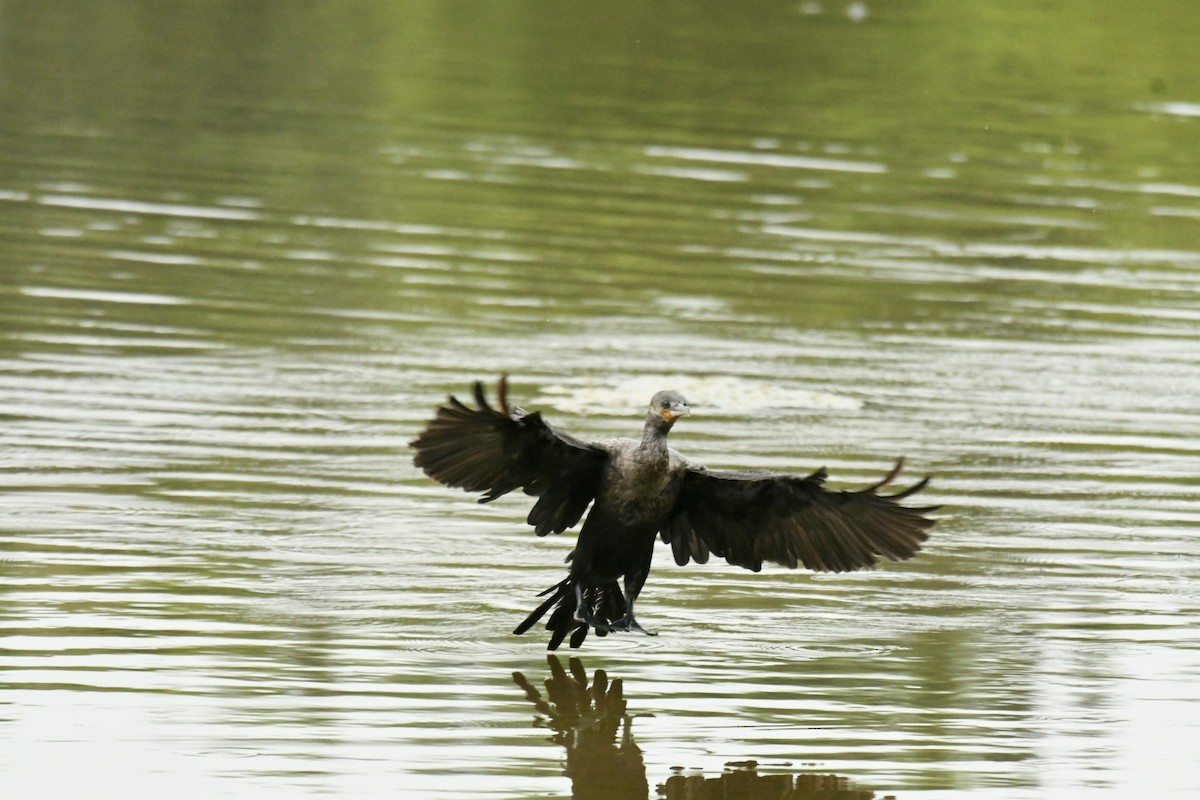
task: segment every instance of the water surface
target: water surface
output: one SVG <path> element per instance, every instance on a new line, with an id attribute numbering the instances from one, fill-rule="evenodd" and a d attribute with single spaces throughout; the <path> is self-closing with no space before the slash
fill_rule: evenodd
<path id="1" fill-rule="evenodd" d="M 58 8 L 0 1 L 0 680 L 0 796 L 389 797 L 690 796 L 703 780 L 770 798 L 786 787 L 912 798 L 1190 797 L 1200 788 L 1192 756 L 1200 739 L 1200 506 L 1200 360 L 1200 77 L 1193 52 L 1200 22 L 1190 3 L 850 4 L 572 4 L 412 2 L 278 9 L 225 2 Z M 683 390 L 696 411 L 673 432 L 674 447 L 712 468 L 828 469 L 838 488 L 872 483 L 902 454 L 944 510 L 925 554 L 871 573 L 820 577 L 771 567 L 756 575 L 721 564 L 679 568 L 660 550 L 638 614 L 658 637 L 610 636 L 548 662 L 541 636 L 508 634 L 562 570 L 571 535 L 538 539 L 524 528 L 524 497 L 481 506 L 413 470 L 406 444 L 445 396 L 508 372 L 513 398 L 581 437 L 632 435 L 655 389 Z"/>

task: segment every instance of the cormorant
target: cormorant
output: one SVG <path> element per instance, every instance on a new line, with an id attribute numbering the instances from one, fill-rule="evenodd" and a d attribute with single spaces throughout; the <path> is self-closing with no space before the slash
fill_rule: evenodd
<path id="1" fill-rule="evenodd" d="M 666 445 L 671 427 L 690 410 L 683 396 L 673 391 L 659 391 L 651 400 L 641 438 L 583 442 L 549 425 L 539 414 L 508 405 L 506 375 L 498 383 L 498 409 L 489 405 L 481 382 L 474 383 L 475 409 L 451 396 L 411 445 L 416 451 L 414 463 L 436 481 L 471 492 L 482 492 L 481 504 L 517 489 L 538 498 L 526 520 L 540 537 L 573 527 L 592 504 L 571 555 L 567 578 L 538 595 L 546 598 L 513 632 L 522 635 L 553 607 L 546 625 L 553 651 L 569 636 L 571 647 L 578 647 L 591 629 L 601 636 L 616 631 L 648 632 L 635 619 L 634 604 L 648 575 L 656 536 L 671 546 L 676 564 L 705 563 L 711 553 L 733 565 L 759 572 L 764 561 L 825 572 L 845 572 L 871 567 L 880 555 L 895 562 L 915 556 L 934 521 L 925 516 L 938 506 L 908 507 L 897 502 L 924 489 L 928 478 L 890 496 L 877 493 L 900 474 L 903 459 L 879 482 L 858 491 L 832 491 L 823 487 L 827 474 L 823 468 L 807 476 L 751 472 L 712 471 L 688 461 Z"/>

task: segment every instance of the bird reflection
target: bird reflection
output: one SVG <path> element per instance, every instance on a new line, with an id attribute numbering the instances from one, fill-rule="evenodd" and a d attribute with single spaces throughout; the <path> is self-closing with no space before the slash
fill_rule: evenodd
<path id="1" fill-rule="evenodd" d="M 610 679 L 604 669 L 597 669 L 590 681 L 580 658 L 571 657 L 566 669 L 556 655 L 548 654 L 549 675 L 545 680 L 545 697 L 521 672 L 513 672 L 513 679 L 538 712 L 537 723 L 553 731 L 552 740 L 566 748 L 566 775 L 571 778 L 574 800 L 647 800 L 649 786 L 641 750 L 632 733 L 633 716 L 628 713 L 622 678 Z M 875 792 L 851 787 L 848 779 L 839 775 L 791 774 L 759 775 L 756 761 L 726 763 L 726 771 L 716 777 L 675 769 L 657 788 L 658 797 L 668 800 L 784 800 L 874 800 Z"/>
<path id="2" fill-rule="evenodd" d="M 835 775 L 802 774 L 794 776 L 787 774 L 758 775 L 756 761 L 727 764 L 727 771 L 718 776 L 673 774 L 659 789 L 659 797 L 670 800 L 770 800 L 871 800 L 877 796 L 872 791 L 852 788 L 847 778 Z M 889 795 L 887 800 L 895 800 Z"/>
<path id="3" fill-rule="evenodd" d="M 547 655 L 551 675 L 545 681 L 547 698 L 543 699 L 538 690 L 519 672 L 513 673 L 513 679 L 543 717 L 538 722 L 554 730 L 553 740 L 567 749 L 566 773 L 572 781 L 575 800 L 645 800 L 648 795 L 648 784 L 641 751 L 633 739 L 631 717 L 627 714 L 621 678 L 609 681 L 605 670 L 596 670 L 590 686 L 580 658 L 570 658 L 568 672 L 556 656 Z"/>

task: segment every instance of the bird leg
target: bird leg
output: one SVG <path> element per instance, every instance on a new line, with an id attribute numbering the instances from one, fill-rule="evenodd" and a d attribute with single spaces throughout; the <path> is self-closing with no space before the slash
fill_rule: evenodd
<path id="1" fill-rule="evenodd" d="M 615 631 L 620 630 L 628 632 L 639 632 L 647 635 L 654 636 L 658 633 L 643 628 L 637 621 L 634 615 L 634 603 L 637 592 L 640 588 L 640 583 L 632 592 L 627 578 L 624 593 L 626 608 L 625 616 L 613 622 L 610 628 Z"/>
<path id="2" fill-rule="evenodd" d="M 587 601 L 584 594 L 584 590 L 580 582 L 576 581 L 574 587 L 576 599 L 576 607 L 574 615 L 575 620 L 587 626 L 594 627 L 597 631 L 602 630 L 608 631 L 612 630 L 612 626 L 598 620 L 594 615 L 590 605 Z"/>

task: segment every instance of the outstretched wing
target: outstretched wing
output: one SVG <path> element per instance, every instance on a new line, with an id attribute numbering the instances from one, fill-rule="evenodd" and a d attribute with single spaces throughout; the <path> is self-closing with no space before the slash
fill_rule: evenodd
<path id="1" fill-rule="evenodd" d="M 517 488 L 539 498 L 527 520 L 540 536 L 551 532 L 559 533 L 577 523 L 594 497 L 607 454 L 604 448 L 578 440 L 553 428 L 538 414 L 507 407 L 507 377 L 501 377 L 497 387 L 499 410 L 488 404 L 481 382 L 474 384 L 475 409 L 450 396 L 448 405 L 440 407 L 423 432 L 409 444 L 417 451 L 413 462 L 434 480 L 472 492 L 484 492 L 479 502 L 489 502 Z"/>
<path id="2" fill-rule="evenodd" d="M 935 523 L 926 516 L 938 506 L 908 507 L 898 502 L 924 489 L 928 478 L 890 496 L 877 493 L 897 477 L 903 465 L 903 458 L 881 482 L 857 491 L 830 491 L 823 486 L 827 473 L 822 469 L 806 477 L 759 473 L 712 472 L 700 467 L 689 467 L 671 516 L 661 532 L 662 539 L 671 545 L 677 564 L 706 562 L 710 553 L 726 559 L 731 564 L 759 572 L 764 560 L 795 568 L 800 565 L 816 571 L 845 572 L 872 566 L 880 556 L 896 561 L 913 557 L 927 538 L 926 530 Z"/>

